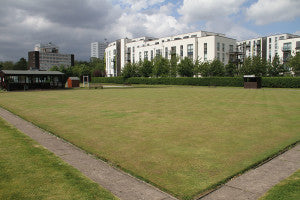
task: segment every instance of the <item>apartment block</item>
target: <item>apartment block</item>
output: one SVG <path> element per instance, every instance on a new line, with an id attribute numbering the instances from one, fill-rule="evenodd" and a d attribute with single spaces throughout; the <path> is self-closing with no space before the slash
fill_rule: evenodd
<path id="1" fill-rule="evenodd" d="M 28 69 L 37 70 L 48 71 L 51 67 L 56 66 L 66 66 L 64 67 L 74 66 L 74 55 L 72 54 L 63 54 L 59 53 L 59 47 L 51 43 L 47 43 L 49 44 L 36 44 L 34 50 L 35 51 L 28 52 Z"/>
<path id="2" fill-rule="evenodd" d="M 104 59 L 105 50 L 108 45 L 107 42 L 94 42 L 92 43 L 91 44 L 91 56 L 89 57 L 93 58 L 93 57 L 95 58 Z"/>
<path id="3" fill-rule="evenodd" d="M 293 53 L 295 54 L 297 46 L 297 41 L 300 41 L 300 36 L 299 36 L 286 33 L 284 34 L 280 34 L 263 37 L 246 40 L 237 42 L 237 47 L 236 51 L 239 55 L 239 59 L 242 63 L 245 57 L 261 56 L 264 60 L 265 59 L 269 61 L 272 61 L 276 54 L 280 57 L 282 62 L 284 62 L 287 60 L 283 58 L 285 58 L 289 55 L 289 56 Z M 289 47 L 283 48 L 283 44 L 288 45 L 289 43 Z M 298 52 L 299 50 L 299 42 L 298 44 Z M 283 51 L 286 50 L 289 49 L 288 51 Z M 286 52 L 291 52 L 288 54 L 289 53 Z"/>
<path id="4" fill-rule="evenodd" d="M 230 52 L 236 49 L 236 40 L 225 36 L 224 34 L 202 31 L 197 32 L 189 33 L 179 35 L 160 38 L 147 37 L 143 37 L 131 39 L 126 38 L 120 39 L 109 44 L 105 51 L 106 55 L 106 71 L 108 76 L 116 76 L 120 75 L 122 70 L 127 62 L 134 63 L 145 60 L 153 60 L 157 54 L 171 60 L 171 55 L 176 55 L 181 59 L 188 57 L 194 61 L 198 60 L 203 61 L 211 61 L 215 59 L 218 59 L 226 65 L 230 59 Z"/>

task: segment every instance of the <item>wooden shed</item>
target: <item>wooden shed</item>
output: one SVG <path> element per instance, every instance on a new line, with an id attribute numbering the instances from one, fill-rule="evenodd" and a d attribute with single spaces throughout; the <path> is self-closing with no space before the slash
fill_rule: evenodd
<path id="1" fill-rule="evenodd" d="M 39 89 L 53 89 L 64 88 L 65 84 L 65 78 L 64 73 L 62 73 L 58 71 L 49 71 L 27 70 L 1 70 L 0 73 L 0 87 L 9 91 L 12 90 L 16 90 Z"/>
<path id="2" fill-rule="evenodd" d="M 258 77 L 254 75 L 244 75 L 244 88 L 250 89 L 254 89 L 261 88 L 261 77 Z"/>
<path id="3" fill-rule="evenodd" d="M 67 81 L 68 85 L 68 88 L 80 87 L 80 79 L 77 77 L 69 77 Z"/>

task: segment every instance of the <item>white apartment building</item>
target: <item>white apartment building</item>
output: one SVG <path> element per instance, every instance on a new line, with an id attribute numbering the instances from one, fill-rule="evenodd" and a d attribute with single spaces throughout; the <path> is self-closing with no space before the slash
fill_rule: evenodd
<path id="1" fill-rule="evenodd" d="M 91 57 L 102 59 L 104 59 L 104 56 L 105 50 L 108 45 L 106 42 L 95 42 L 91 43 L 91 56 L 89 57 L 93 58 Z"/>
<path id="2" fill-rule="evenodd" d="M 154 59 L 156 55 L 160 55 L 170 60 L 172 55 L 176 54 L 181 59 L 188 57 L 195 61 L 197 60 L 202 61 L 211 61 L 217 58 L 225 64 L 229 63 L 230 54 L 236 47 L 236 40 L 225 36 L 224 34 L 202 31 L 197 32 L 189 33 L 173 36 L 161 38 L 143 37 L 132 39 L 125 38 L 118 40 L 109 44 L 105 51 L 106 55 L 106 68 L 107 76 L 117 76 L 121 74 L 121 71 L 127 62 L 135 63 L 146 59 L 150 60 Z"/>
<path id="3" fill-rule="evenodd" d="M 70 66 L 74 66 L 74 55 L 72 54 L 63 54 L 59 53 L 59 47 L 55 45 L 50 42 L 51 43 L 45 44 L 36 44 L 34 48 L 34 51 L 28 52 L 28 69 L 36 69 L 46 71 L 50 69 L 54 66 L 62 66 L 66 67 Z"/>
<path id="4" fill-rule="evenodd" d="M 283 56 L 284 52 L 282 51 L 283 49 L 283 44 L 288 42 L 285 41 L 290 41 L 294 46 L 296 49 L 296 41 L 300 41 L 300 36 L 284 33 L 286 34 L 280 34 L 257 38 L 237 42 L 237 51 L 240 52 L 241 57 L 240 57 L 242 62 L 243 61 L 243 57 L 250 57 L 259 55 L 263 58 L 269 61 L 272 61 L 276 54 L 281 58 L 283 63 Z"/>

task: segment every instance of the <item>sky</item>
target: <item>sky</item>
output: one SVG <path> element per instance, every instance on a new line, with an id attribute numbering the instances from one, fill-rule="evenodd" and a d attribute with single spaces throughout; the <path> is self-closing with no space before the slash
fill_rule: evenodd
<path id="1" fill-rule="evenodd" d="M 0 0 L 0 61 L 17 61 L 22 57 L 27 59 L 28 51 L 34 51 L 34 44 L 51 42 L 59 46 L 61 53 L 75 54 L 75 60 L 89 60 L 90 54 L 90 43 L 95 41 L 104 42 L 105 38 L 109 42 L 122 38 L 131 38 L 145 36 L 162 37 L 202 30 L 223 33 L 228 37 L 241 40 L 282 33 L 290 33 L 300 35 L 300 0 Z"/>

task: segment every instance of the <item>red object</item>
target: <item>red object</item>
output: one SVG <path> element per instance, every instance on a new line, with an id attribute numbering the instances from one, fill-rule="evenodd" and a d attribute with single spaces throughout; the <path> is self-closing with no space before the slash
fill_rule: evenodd
<path id="1" fill-rule="evenodd" d="M 80 85 L 80 79 L 77 77 L 69 77 L 67 81 L 68 85 L 68 89 L 69 88 L 79 87 Z"/>

